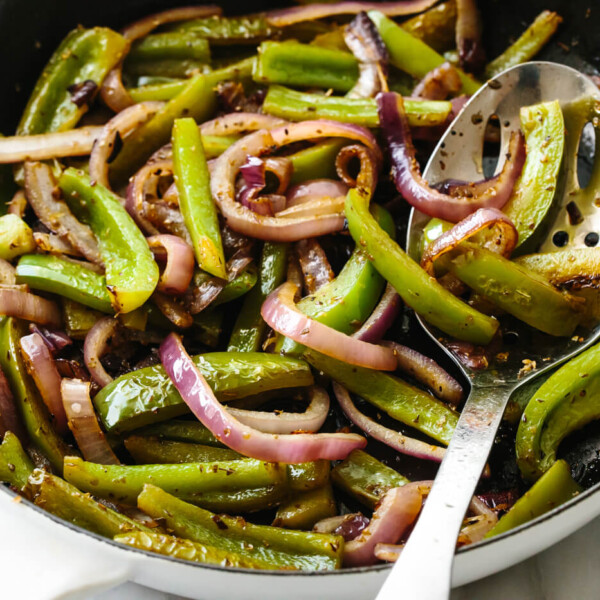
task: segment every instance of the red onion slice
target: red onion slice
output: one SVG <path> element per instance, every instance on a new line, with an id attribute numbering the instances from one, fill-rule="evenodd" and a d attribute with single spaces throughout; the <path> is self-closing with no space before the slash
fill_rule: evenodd
<path id="1" fill-rule="evenodd" d="M 312 294 L 325 285 L 334 279 L 334 273 L 330 265 L 326 255 L 320 244 L 314 239 L 309 239 L 296 243 L 296 251 L 303 276 L 305 289 L 308 294 Z"/>
<path id="2" fill-rule="evenodd" d="M 104 125 L 95 143 L 90 158 L 89 167 L 90 179 L 110 189 L 109 174 L 109 162 L 115 147 L 115 142 L 117 134 L 123 137 L 145 122 L 163 106 L 164 102 L 145 102 L 128 107 L 120 112 Z"/>
<path id="3" fill-rule="evenodd" d="M 395 321 L 401 309 L 401 298 L 394 288 L 388 283 L 382 297 L 372 313 L 359 330 L 352 334 L 352 337 L 370 343 L 379 343 L 385 334 Z"/>
<path id="4" fill-rule="evenodd" d="M 48 329 L 43 327 L 41 328 L 32 323 L 29 327 L 30 332 L 39 334 L 50 351 L 54 355 L 74 342 L 62 331 Z"/>
<path id="5" fill-rule="evenodd" d="M 315 200 L 341 198 L 345 199 L 349 188 L 344 182 L 331 179 L 318 179 L 303 182 L 289 188 L 286 193 L 287 203 L 288 208 L 306 203 Z"/>
<path id="6" fill-rule="evenodd" d="M 261 460 L 294 464 L 322 459 L 331 460 L 344 459 L 354 449 L 366 446 L 366 440 L 359 435 L 338 433 L 279 435 L 263 433 L 241 423 L 221 405 L 201 373 L 184 349 L 179 336 L 172 332 L 163 342 L 160 348 L 160 355 L 163 366 L 189 408 L 220 442 L 246 456 Z"/>
<path id="7" fill-rule="evenodd" d="M 435 276 L 434 263 L 439 257 L 455 248 L 462 242 L 467 240 L 476 234 L 488 228 L 494 228 L 495 234 L 483 246 L 508 258 L 518 243 L 518 231 L 510 219 L 499 210 L 490 208 L 478 210 L 465 218 L 435 240 L 425 249 L 421 261 L 421 267 L 431 275 Z"/>
<path id="8" fill-rule="evenodd" d="M 476 4 L 476 0 L 456 0 L 457 17 L 456 26 L 456 46 L 458 51 L 460 64 L 463 69 L 472 73 L 478 73 L 482 71 L 486 62 L 486 56 L 482 41 L 482 25 L 480 15 Z"/>
<path id="9" fill-rule="evenodd" d="M 520 131 L 512 133 L 506 162 L 499 176 L 494 179 L 486 190 L 476 196 L 450 196 L 433 189 L 424 181 L 420 173 L 416 159 L 409 126 L 404 109 L 403 99 L 396 93 L 382 93 L 377 96 L 378 109 L 382 130 L 385 136 L 392 162 L 392 172 L 397 189 L 411 205 L 427 215 L 454 222 L 460 221 L 479 208 L 494 208 L 501 209 L 511 196 L 514 185 L 522 170 L 526 154 L 524 139 Z"/>
<path id="10" fill-rule="evenodd" d="M 115 332 L 119 322 L 114 317 L 104 317 L 95 323 L 86 335 L 84 343 L 84 362 L 93 380 L 102 388 L 114 380 L 106 371 L 103 366 L 100 359 L 107 349 L 108 342 Z"/>
<path id="11" fill-rule="evenodd" d="M 51 353 L 41 336 L 37 332 L 20 338 L 21 354 L 25 364 L 27 372 L 31 375 L 50 414 L 54 417 L 56 430 L 63 435 L 67 430 L 67 418 L 63 407 L 60 389 L 61 383 L 61 378 L 58 372 Z"/>
<path id="12" fill-rule="evenodd" d="M 4 259 L 0 259 L 0 285 L 11 286 L 16 284 L 16 271 L 13 265 Z"/>
<path id="13" fill-rule="evenodd" d="M 159 292 L 155 292 L 152 297 L 152 300 L 166 318 L 176 327 L 182 329 L 186 329 L 192 326 L 194 322 L 192 314 L 182 306 L 181 301 L 172 297 Z"/>
<path id="14" fill-rule="evenodd" d="M 190 284 L 194 273 L 195 259 L 192 247 L 179 237 L 167 234 L 162 234 L 147 238 L 148 245 L 155 254 L 159 256 L 166 254 L 166 265 L 161 275 L 157 288 L 160 291 L 173 294 L 183 294 L 188 288 Z"/>
<path id="15" fill-rule="evenodd" d="M 370 520 L 361 513 L 349 513 L 351 514 L 340 515 L 323 519 L 314 525 L 313 530 L 318 533 L 331 533 L 342 536 L 346 542 L 353 540 L 359 536 L 369 524 Z"/>
<path id="16" fill-rule="evenodd" d="M 227 407 L 227 412 L 244 425 L 265 433 L 278 434 L 291 434 L 299 432 L 308 433 L 317 432 L 326 420 L 329 410 L 330 403 L 329 396 L 325 390 L 317 386 L 311 386 L 308 391 L 310 403 L 304 413 L 279 412 L 267 412 L 246 410 Z"/>
<path id="17" fill-rule="evenodd" d="M 333 198 L 316 198 L 294 206 L 289 207 L 276 213 L 276 218 L 287 219 L 314 218 L 326 216 L 333 216 L 337 217 L 342 215 L 344 211 L 345 195 Z"/>
<path id="18" fill-rule="evenodd" d="M 61 385 L 62 402 L 68 419 L 68 425 L 74 436 L 78 446 L 85 460 L 99 464 L 121 464 L 114 453 L 99 425 L 90 396 L 90 383 L 75 379 L 63 379 Z"/>
<path id="19" fill-rule="evenodd" d="M 290 282 L 286 282 L 270 294 L 265 301 L 261 309 L 261 314 L 266 323 L 274 330 L 291 339 L 310 348 L 347 363 L 372 369 L 393 371 L 396 367 L 396 359 L 394 353 L 389 349 L 355 339 L 306 316 L 297 309 L 294 303 L 294 296 L 296 292 L 296 286 Z"/>
<path id="20" fill-rule="evenodd" d="M 20 421 L 12 392 L 2 369 L 0 369 L 0 435 L 3 436 L 7 431 L 11 431 L 21 440 L 26 439 L 26 435 Z"/>
<path id="21" fill-rule="evenodd" d="M 76 156 L 82 156 L 90 154 L 95 141 L 102 132 L 102 126 L 89 126 L 66 131 L 27 136 L 15 136 L 0 138 L 0 164 L 9 163 L 17 163 L 25 161 L 33 161 Z"/>
<path id="22" fill-rule="evenodd" d="M 448 62 L 446 62 L 428 73 L 417 85 L 413 91 L 412 96 L 432 100 L 445 100 L 448 96 L 453 95 L 459 92 L 462 86 L 460 76 L 456 68 Z"/>
<path id="23" fill-rule="evenodd" d="M 419 482 L 407 484 L 403 487 L 393 488 L 387 491 L 377 507 L 369 524 L 356 539 L 346 543 L 344 550 L 343 566 L 352 567 L 370 565 L 376 563 L 375 548 L 378 544 L 388 544 L 397 542 L 409 527 L 416 519 L 421 509 L 422 503 L 422 496 Z"/>
<path id="24" fill-rule="evenodd" d="M 425 385 L 439 398 L 446 401 L 454 406 L 458 405 L 464 397 L 461 385 L 432 359 L 423 355 L 415 350 L 394 342 L 384 342 L 384 345 L 393 349 L 396 355 L 398 363 L 398 367 L 403 371 Z"/>
<path id="25" fill-rule="evenodd" d="M 56 328 L 59 328 L 61 324 L 61 312 L 56 303 L 26 291 L 5 287 L 0 287 L 0 315 L 4 315 L 23 319 Z"/>
<path id="26" fill-rule="evenodd" d="M 241 112 L 227 114 L 207 122 L 200 125 L 201 135 L 223 136 L 249 132 L 264 129 L 268 130 L 285 125 L 286 121 L 274 116 L 257 113 Z"/>
<path id="27" fill-rule="evenodd" d="M 350 395 L 344 387 L 334 382 L 333 387 L 337 400 L 345 414 L 353 423 L 368 435 L 401 453 L 423 459 L 441 462 L 445 454 L 445 449 L 416 439 L 405 436 L 399 432 L 387 428 L 371 419 L 359 411 L 352 401 Z"/>
<path id="28" fill-rule="evenodd" d="M 36 215 L 45 226 L 67 242 L 90 261 L 96 264 L 102 264 L 102 260 L 99 252 L 97 240 L 89 227 L 83 224 L 74 216 L 65 202 L 59 197 L 55 196 L 56 183 L 51 169 L 47 164 L 38 162 L 25 162 L 24 167 L 25 187 L 28 201 Z"/>
<path id="29" fill-rule="evenodd" d="M 419 13 L 429 8 L 437 2 L 437 0 L 406 0 L 394 2 L 379 2 L 375 4 L 371 2 L 348 1 L 329 3 L 313 3 L 302 6 L 271 11 L 266 14 L 267 23 L 276 27 L 283 27 L 305 21 L 311 21 L 332 16 L 357 14 L 362 11 L 368 11 L 374 9 L 378 10 L 388 16 L 404 16 Z"/>

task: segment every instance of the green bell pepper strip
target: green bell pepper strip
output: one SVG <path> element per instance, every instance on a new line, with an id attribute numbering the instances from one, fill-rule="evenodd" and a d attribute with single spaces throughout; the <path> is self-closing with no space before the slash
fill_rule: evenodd
<path id="1" fill-rule="evenodd" d="M 226 136 L 209 136 L 203 135 L 202 140 L 204 151 L 207 159 L 215 158 L 219 156 L 232 145 L 241 139 L 241 136 L 234 135 Z"/>
<path id="2" fill-rule="evenodd" d="M 68 522 L 108 538 L 131 531 L 142 531 L 151 532 L 152 529 L 101 504 L 95 500 L 88 494 L 83 493 L 74 486 L 62 479 L 37 468 L 29 479 L 29 485 L 35 496 L 35 504 L 41 508 Z"/>
<path id="3" fill-rule="evenodd" d="M 100 87 L 106 75 L 121 59 L 128 45 L 125 39 L 117 33 L 107 28 L 96 27 L 92 29 L 75 29 L 69 33 L 54 53 L 37 82 L 17 128 L 17 135 L 29 135 L 68 130 L 74 127 L 87 109 L 87 104 L 79 106 L 73 102 L 69 87 L 90 80 Z"/>
<path id="4" fill-rule="evenodd" d="M 216 98 L 213 89 L 213 84 L 206 76 L 199 74 L 187 81 L 185 87 L 150 119 L 126 138 L 118 155 L 111 164 L 110 175 L 111 179 L 117 187 L 125 184 L 129 176 L 136 171 L 143 165 L 153 152 L 170 140 L 174 121 L 181 117 L 189 117 L 194 119 L 198 122 L 204 122 L 212 115 L 216 107 Z"/>
<path id="5" fill-rule="evenodd" d="M 489 343 L 498 329 L 498 321 L 475 310 L 454 296 L 431 277 L 394 242 L 377 223 L 369 211 L 369 198 L 355 188 L 348 193 L 346 200 L 346 215 L 350 232 L 357 245 L 363 248 L 381 275 L 395 288 L 406 304 L 427 321 L 453 337 L 476 344 L 484 345 Z"/>
<path id="6" fill-rule="evenodd" d="M 221 309 L 217 310 L 212 308 L 195 315 L 194 314 L 193 327 L 194 333 L 196 340 L 212 348 L 217 346 L 223 330 L 224 313 Z"/>
<path id="7" fill-rule="evenodd" d="M 485 77 L 489 79 L 494 77 L 506 69 L 531 60 L 543 47 L 554 34 L 562 21 L 562 18 L 557 13 L 546 10 L 541 13 L 520 37 L 499 56 L 488 64 L 485 70 Z"/>
<path id="8" fill-rule="evenodd" d="M 389 374 L 347 364 L 307 348 L 303 357 L 314 367 L 393 418 L 419 431 L 444 444 L 448 444 L 453 434 L 459 415 L 442 402 L 423 391 Z"/>
<path id="9" fill-rule="evenodd" d="M 188 504 L 152 485 L 146 485 L 138 498 L 138 508 L 155 519 L 161 519 L 167 528 L 179 536 L 199 543 L 206 544 L 231 552 L 242 553 L 271 568 L 294 568 L 313 571 L 340 568 L 343 551 L 343 539 L 339 536 L 287 530 L 263 525 L 256 525 L 240 518 L 223 515 L 215 515 L 208 511 Z"/>
<path id="10" fill-rule="evenodd" d="M 189 80 L 182 80 L 142 86 L 135 88 L 129 88 L 128 92 L 132 98 L 136 103 L 148 101 L 170 101 L 183 91 L 189 83 Z M 220 82 L 228 80 L 242 81 L 251 79 L 253 68 L 257 57 L 251 57 L 205 74 L 204 77 L 206 83 L 211 89 L 217 86 Z"/>
<path id="11" fill-rule="evenodd" d="M 262 249 L 260 266 L 258 278 L 258 282 L 248 294 L 238 315 L 231 334 L 227 350 L 229 352 L 255 352 L 260 350 L 266 329 L 266 324 L 262 318 L 260 312 L 262 305 L 268 295 L 282 283 L 286 276 L 287 268 L 288 244 L 271 242 L 265 242 Z"/>
<path id="12" fill-rule="evenodd" d="M 253 569 L 270 568 L 264 566 L 260 563 L 242 555 L 222 550 L 163 533 L 151 532 L 132 532 L 113 536 L 114 541 L 130 547 L 163 555 L 172 558 L 185 560 L 198 563 L 215 565 L 221 567 L 225 566 L 229 567 Z"/>
<path id="13" fill-rule="evenodd" d="M 63 321 L 67 335 L 71 338 L 79 340 L 84 340 L 86 335 L 96 322 L 103 317 L 102 313 L 88 308 L 80 303 L 65 298 L 62 302 L 62 309 Z"/>
<path id="14" fill-rule="evenodd" d="M 134 43 L 127 56 L 126 62 L 131 61 L 152 61 L 166 59 L 184 60 L 192 59 L 206 63 L 210 63 L 210 48 L 207 40 L 194 33 L 188 32 L 166 32 L 162 33 L 151 34 Z"/>
<path id="15" fill-rule="evenodd" d="M 351 53 L 298 43 L 293 41 L 281 42 L 266 41 L 259 48 L 258 57 L 253 73 L 254 81 L 261 84 L 278 84 L 291 85 L 297 87 L 311 87 L 331 89 L 341 92 L 348 92 L 354 85 L 359 77 L 358 60 Z"/>
<path id="16" fill-rule="evenodd" d="M 98 311 L 111 315 L 115 312 L 111 302 L 111 298 L 106 286 L 106 277 L 74 262 L 52 255 L 44 255 L 32 254 L 21 257 L 16 268 L 16 275 L 18 284 L 26 284 L 33 289 L 56 294 Z"/>
<path id="17" fill-rule="evenodd" d="M 90 182 L 89 176 L 69 167 L 59 178 L 58 183 L 70 208 L 79 219 L 90 226 L 98 241 L 99 250 L 105 266 L 106 288 L 110 294 L 114 310 L 118 313 L 128 313 L 142 306 L 154 291 L 159 279 L 159 270 L 146 240 L 138 227 L 114 193 L 99 184 Z"/>
<path id="18" fill-rule="evenodd" d="M 31 460 L 23 448 L 19 439 L 13 432 L 7 431 L 0 447 L 0 481 L 8 483 L 13 487 L 17 489 L 22 489 L 27 484 L 29 477 L 34 470 L 34 466 Z"/>
<path id="19" fill-rule="evenodd" d="M 216 206 L 212 198 L 209 173 L 201 136 L 195 120 L 191 118 L 175 119 L 172 136 L 174 177 L 179 197 L 180 209 L 187 229 L 190 235 L 199 267 L 214 276 L 225 279 L 227 276 Z"/>
<path id="20" fill-rule="evenodd" d="M 204 73 L 209 67 L 202 61 L 190 59 L 164 59 L 160 60 L 134 61 L 126 61 L 124 67 L 127 78 L 156 77 L 162 77 L 185 78 L 190 77 L 198 73 Z"/>
<path id="21" fill-rule="evenodd" d="M 329 484 L 311 491 L 302 493 L 283 503 L 278 507 L 275 518 L 273 522 L 273 526 L 297 530 L 311 530 L 314 525 L 319 521 L 326 518 L 335 516 L 337 513 L 337 509 L 333 492 L 332 486 Z"/>
<path id="22" fill-rule="evenodd" d="M 388 490 L 408 484 L 409 480 L 396 471 L 362 450 L 353 450 L 349 456 L 332 470 L 331 476 L 333 484 L 369 508 L 374 508 Z"/>
<path id="23" fill-rule="evenodd" d="M 368 12 L 369 17 L 377 28 L 388 50 L 391 64 L 419 80 L 425 77 L 428 73 L 446 62 L 445 58 L 420 39 L 412 35 L 376 9 Z M 482 84 L 458 68 L 458 73 L 462 83 L 461 93 L 471 95 L 476 93 Z"/>
<path id="24" fill-rule="evenodd" d="M 554 288 L 546 279 L 498 254 L 465 241 L 455 250 L 440 259 L 440 263 L 465 284 L 492 303 L 520 320 L 537 329 L 554 336 L 571 336 L 581 318 L 576 299 Z"/>
<path id="25" fill-rule="evenodd" d="M 11 318 L 4 318 L 0 323 L 0 366 L 6 377 L 10 387 L 23 424 L 31 442 L 50 462 L 52 466 L 58 473 L 62 472 L 64 456 L 74 452 L 55 431 L 51 423 L 51 417 L 37 390 L 35 384 L 28 374 L 21 357 L 20 348 L 20 338 L 29 333 L 27 323 Z"/>
<path id="26" fill-rule="evenodd" d="M 378 273 L 361 246 L 358 245 L 342 270 L 336 278 L 323 286 L 315 293 L 305 297 L 296 304 L 298 310 L 317 321 L 344 333 L 350 334 L 356 331 L 371 314 L 381 296 L 385 283 L 384 279 Z M 384 209 L 377 205 L 372 205 L 375 218 L 386 235 L 394 235 L 395 227 L 391 215 Z M 286 355 L 301 356 L 304 346 L 290 339 L 278 336 L 275 351 Z"/>
<path id="27" fill-rule="evenodd" d="M 326 140 L 292 154 L 286 157 L 292 162 L 293 170 L 289 185 L 294 185 L 309 180 L 328 178 L 335 179 L 337 176 L 335 165 L 336 159 L 339 152 L 348 142 L 342 139 L 335 139 L 331 140 Z"/>
<path id="28" fill-rule="evenodd" d="M 189 410 L 161 365 L 157 365 L 125 374 L 104 387 L 94 398 L 94 405 L 107 431 L 120 433 L 186 414 Z M 313 385 L 313 377 L 307 364 L 300 360 L 261 353 L 240 353 L 216 352 L 196 356 L 194 360 L 220 401 L 232 400 L 276 389 Z"/>
<path id="29" fill-rule="evenodd" d="M 255 15 L 251 16 L 231 17 L 213 16 L 204 18 L 187 20 L 168 27 L 171 31 L 181 33 L 192 33 L 209 41 L 214 45 L 223 44 L 227 45 L 234 44 L 249 44 L 254 45 L 277 32 L 276 28 L 271 27 L 263 15 Z"/>
<path id="30" fill-rule="evenodd" d="M 527 156 L 520 176 L 507 203 L 503 208 L 503 212 L 511 219 L 518 231 L 518 242 L 516 251 L 521 254 L 535 250 L 545 236 L 549 226 L 553 222 L 558 204 L 554 199 L 562 197 L 559 182 L 559 175 L 561 168 L 565 143 L 565 123 L 559 101 L 554 101 L 521 108 L 520 113 L 521 130 L 524 134 L 527 147 Z"/>
<path id="31" fill-rule="evenodd" d="M 146 483 L 157 485 L 166 491 L 195 504 L 222 512 L 244 512 L 266 508 L 273 505 L 285 493 L 287 481 L 287 471 L 278 464 L 249 459 L 200 463 L 167 464 L 126 466 L 120 465 L 101 465 L 84 461 L 77 457 L 65 457 L 64 476 L 67 481 L 82 491 L 118 502 L 135 505 L 138 496 Z"/>
<path id="32" fill-rule="evenodd" d="M 531 480 L 537 479 L 550 468 L 556 459 L 556 454 L 559 444 L 567 435 L 600 417 L 600 344 L 597 344 L 569 361 L 554 373 L 537 391 L 531 398 L 523 414 L 516 434 L 516 447 L 517 463 L 524 478 Z"/>
<path id="33" fill-rule="evenodd" d="M 371 98 L 352 98 L 301 92 L 279 85 L 270 85 L 262 108 L 265 113 L 292 121 L 299 121 L 317 119 L 329 119 L 374 128 L 379 126 L 379 118 L 375 100 Z M 405 103 L 408 119 L 411 126 L 435 126 L 445 123 L 452 109 L 451 103 L 447 101 L 423 100 L 406 98 Z"/>
<path id="34" fill-rule="evenodd" d="M 196 462 L 213 462 L 227 460 L 234 460 L 240 458 L 240 454 L 230 449 L 176 441 L 136 435 L 133 435 L 125 439 L 124 443 L 127 450 L 137 464 L 174 464 Z"/>
<path id="35" fill-rule="evenodd" d="M 28 224 L 18 216 L 14 214 L 7 214 L 0 217 L 0 259 L 10 261 L 17 257 L 34 251 L 36 247 L 32 231 Z"/>
<path id="36" fill-rule="evenodd" d="M 223 448 L 225 446 L 215 438 L 212 434 L 203 424 L 196 420 L 188 420 L 172 419 L 167 421 L 147 426 L 134 432 L 137 435 L 148 437 L 154 437 L 160 440 L 167 440 L 183 442 L 188 442 L 196 444 Z"/>
<path id="37" fill-rule="evenodd" d="M 214 307 L 233 301 L 250 292 L 256 285 L 258 278 L 257 272 L 255 267 L 251 265 L 233 280 L 227 283 L 220 294 L 215 299 L 210 306 Z"/>
<path id="38" fill-rule="evenodd" d="M 451 0 L 439 4 L 422 13 L 402 22 L 400 26 L 414 37 L 419 39 L 435 50 L 441 53 L 455 46 L 455 33 L 457 13 L 456 4 L 455 0 Z"/>
<path id="39" fill-rule="evenodd" d="M 533 485 L 496 524 L 484 537 L 489 538 L 506 532 L 542 515 L 566 502 L 580 493 L 582 489 L 573 479 L 570 472 L 570 468 L 567 462 L 563 460 L 557 460 Z"/>

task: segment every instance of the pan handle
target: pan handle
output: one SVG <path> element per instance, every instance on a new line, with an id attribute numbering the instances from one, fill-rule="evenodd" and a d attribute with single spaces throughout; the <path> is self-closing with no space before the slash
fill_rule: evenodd
<path id="1" fill-rule="evenodd" d="M 94 594 L 104 591 L 128 581 L 133 573 L 134 558 L 131 553 L 108 544 L 85 532 L 56 522 L 51 516 L 0 486 L 0 569 L 2 573 L 2 598 L 35 598 L 39 600 L 71 600 L 88 599 Z"/>

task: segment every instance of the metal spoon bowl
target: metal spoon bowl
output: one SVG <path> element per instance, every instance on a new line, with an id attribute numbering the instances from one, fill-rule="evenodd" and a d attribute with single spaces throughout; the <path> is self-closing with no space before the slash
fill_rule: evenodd
<path id="1" fill-rule="evenodd" d="M 486 462 L 508 400 L 516 388 L 581 352 L 600 338 L 600 323 L 594 330 L 582 329 L 571 339 L 553 337 L 535 330 L 510 317 L 501 317 L 502 332 L 510 332 L 513 343 L 503 349 L 503 362 L 491 360 L 489 367 L 482 371 L 474 371 L 465 366 L 447 345 L 442 333 L 419 318 L 419 322 L 431 337 L 452 359 L 471 382 L 471 390 L 425 506 L 404 550 L 391 571 L 377 598 L 381 600 L 445 600 L 450 595 L 452 567 L 457 537 L 469 504 Z M 507 70 L 490 81 L 475 94 L 438 143 L 424 172 L 424 178 L 431 184 L 448 179 L 475 181 L 480 179 L 485 128 L 490 115 L 497 115 L 501 126 L 500 157 L 504 156 L 511 131 L 519 128 L 519 112 L 522 107 L 546 101 L 559 100 L 564 111 L 573 103 L 591 97 L 600 99 L 600 92 L 590 79 L 574 69 L 555 63 L 531 62 Z M 568 131 L 564 168 L 565 183 L 560 212 L 548 239 L 558 229 L 569 228 L 570 247 L 582 245 L 587 231 L 600 232 L 600 210 L 591 191 L 600 177 L 600 160 L 596 161 L 590 185 L 584 190 L 580 189 L 577 173 L 577 153 L 585 122 L 567 124 Z M 413 209 L 409 222 L 407 248 L 412 258 L 418 260 L 422 232 L 430 217 Z M 579 226 L 570 226 L 565 207 L 576 196 L 586 220 Z M 596 148 L 600 143 L 600 124 L 596 125 Z M 557 250 L 548 241 L 543 244 L 544 251 Z"/>

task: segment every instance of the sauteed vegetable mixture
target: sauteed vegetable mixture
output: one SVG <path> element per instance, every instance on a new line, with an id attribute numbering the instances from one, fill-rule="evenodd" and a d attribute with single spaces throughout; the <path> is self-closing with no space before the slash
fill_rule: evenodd
<path id="1" fill-rule="evenodd" d="M 449 180 L 433 186 L 422 178 L 420 166 L 470 95 L 487 79 L 534 56 L 558 28 L 562 17 L 546 11 L 500 57 L 485 57 L 477 8 L 473 0 L 407 0 L 399 2 L 313 3 L 245 17 L 224 17 L 217 6 L 184 7 L 145 17 L 119 32 L 103 27 L 78 28 L 67 35 L 39 77 L 14 136 L 0 139 L 0 158 L 5 174 L 0 207 L 0 479 L 27 499 L 63 519 L 125 545 L 191 561 L 246 568 L 325 570 L 396 560 L 419 513 L 457 421 L 465 387 L 433 359 L 418 352 L 406 324 L 416 314 L 437 328 L 471 368 L 484 368 L 502 356 L 506 314 L 549 336 L 577 336 L 576 329 L 598 322 L 598 235 L 583 249 L 560 250 L 567 240 L 555 235 L 555 252 L 536 255 L 554 219 L 563 184 L 563 155 L 571 130 L 558 101 L 523 107 L 497 174 L 472 182 Z M 518 392 L 510 405 L 497 444 L 466 517 L 458 545 L 474 543 L 517 526 L 578 494 L 581 489 L 556 451 L 566 435 L 600 416 L 600 345 Z M 422 236 L 420 265 L 401 248 L 410 205 L 432 217 Z M 599 124 L 600 106 L 592 100 L 567 109 L 579 122 Z M 486 129 L 486 145 L 497 145 L 501 124 L 491 118 Z M 587 189 L 600 189 L 597 168 Z"/>

